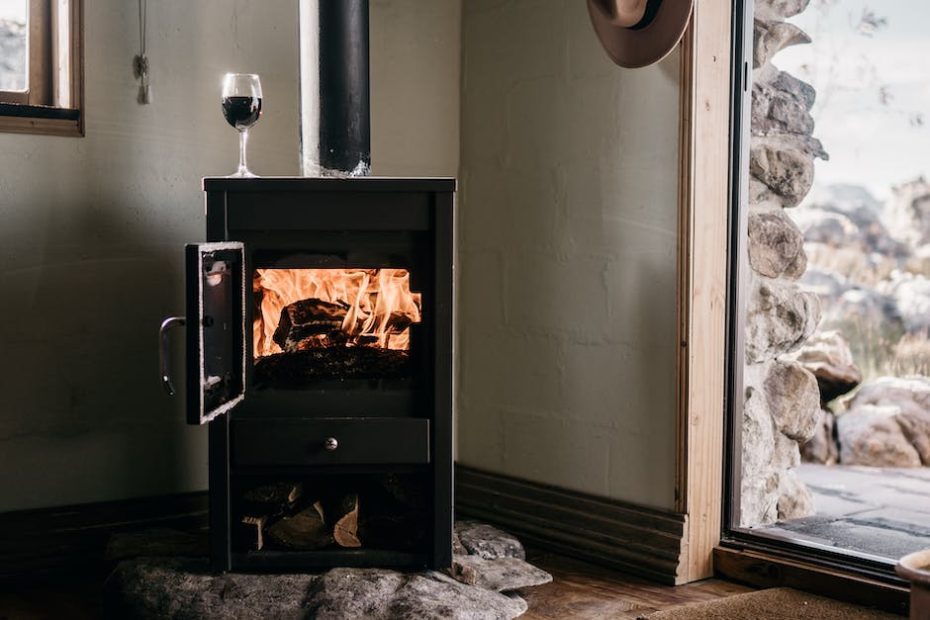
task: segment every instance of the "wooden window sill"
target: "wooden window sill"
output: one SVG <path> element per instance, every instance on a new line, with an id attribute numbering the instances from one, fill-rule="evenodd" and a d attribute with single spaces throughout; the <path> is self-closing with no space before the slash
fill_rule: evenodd
<path id="1" fill-rule="evenodd" d="M 909 590 L 907 584 L 891 576 L 863 574 L 845 567 L 793 557 L 788 553 L 742 548 L 738 545 L 722 544 L 714 549 L 714 567 L 716 576 L 761 588 L 776 587 L 789 587 L 865 606 L 878 608 L 902 615 L 907 613 Z"/>
<path id="2" fill-rule="evenodd" d="M 84 135 L 83 118 L 80 109 L 75 109 L 8 103 L 0 103 L 0 132 L 37 134 L 42 135 L 79 137 Z"/>

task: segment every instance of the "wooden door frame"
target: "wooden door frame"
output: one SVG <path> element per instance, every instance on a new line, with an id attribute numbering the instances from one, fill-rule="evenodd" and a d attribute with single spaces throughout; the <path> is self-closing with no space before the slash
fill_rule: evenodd
<path id="1" fill-rule="evenodd" d="M 714 575 L 713 551 L 720 541 L 724 520 L 727 397 L 734 378 L 728 376 L 728 369 L 740 366 L 728 357 L 739 349 L 738 329 L 729 323 L 732 279 L 741 275 L 729 273 L 731 252 L 742 252 L 746 229 L 744 209 L 736 208 L 745 197 L 744 183 L 730 174 L 746 156 L 748 141 L 741 139 L 748 116 L 748 42 L 738 35 L 746 31 L 746 9 L 752 1 L 716 2 L 696 0 L 691 23 L 682 41 L 680 125 L 678 287 L 677 436 L 676 511 L 686 516 L 677 581 L 682 584 Z"/>

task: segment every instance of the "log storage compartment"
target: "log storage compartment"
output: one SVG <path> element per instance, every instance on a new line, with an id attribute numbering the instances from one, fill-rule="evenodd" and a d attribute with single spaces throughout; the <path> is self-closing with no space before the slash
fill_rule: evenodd
<path id="1" fill-rule="evenodd" d="M 208 244 L 188 246 L 188 421 L 209 424 L 211 562 L 215 570 L 299 570 L 334 566 L 449 567 L 452 555 L 452 468 L 451 431 L 453 179 L 323 178 L 205 178 Z"/>

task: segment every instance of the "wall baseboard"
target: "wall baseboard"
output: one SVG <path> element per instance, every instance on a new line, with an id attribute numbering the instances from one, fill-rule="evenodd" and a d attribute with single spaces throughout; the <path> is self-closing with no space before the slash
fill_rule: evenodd
<path id="1" fill-rule="evenodd" d="M 160 527 L 189 531 L 207 528 L 207 491 L 11 512 L 0 514 L 0 586 L 54 578 L 73 574 L 77 571 L 101 570 L 106 567 L 104 555 L 111 534 Z"/>
<path id="2" fill-rule="evenodd" d="M 534 546 L 638 575 L 666 584 L 676 584 L 687 518 L 681 514 L 648 508 L 488 472 L 462 465 L 456 465 L 456 517 L 472 517 L 501 526 Z"/>

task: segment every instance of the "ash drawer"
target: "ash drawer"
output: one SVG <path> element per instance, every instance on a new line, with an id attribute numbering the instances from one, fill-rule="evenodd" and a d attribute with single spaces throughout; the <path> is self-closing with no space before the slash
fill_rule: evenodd
<path id="1" fill-rule="evenodd" d="M 429 462 L 429 420 L 416 418 L 290 418 L 240 419 L 231 421 L 231 447 L 233 463 L 242 466 L 297 465 L 327 465 L 420 464 Z"/>

